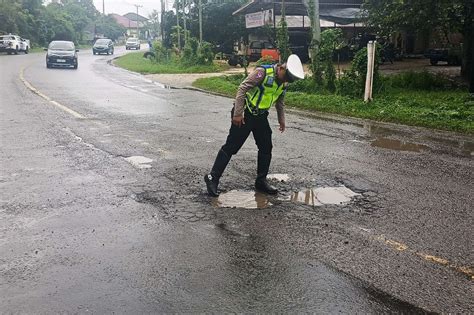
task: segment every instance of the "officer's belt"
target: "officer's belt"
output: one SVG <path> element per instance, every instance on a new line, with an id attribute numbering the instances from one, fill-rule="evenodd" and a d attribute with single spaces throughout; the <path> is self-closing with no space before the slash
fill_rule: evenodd
<path id="1" fill-rule="evenodd" d="M 250 107 L 246 106 L 245 109 L 246 112 L 252 115 L 257 116 L 265 114 L 268 112 L 268 109 L 259 109 L 256 107 L 248 108 Z"/>

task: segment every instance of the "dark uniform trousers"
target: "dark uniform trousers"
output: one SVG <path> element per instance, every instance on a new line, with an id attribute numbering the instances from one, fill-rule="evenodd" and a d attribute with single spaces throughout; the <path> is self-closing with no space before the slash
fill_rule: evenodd
<path id="1" fill-rule="evenodd" d="M 246 108 L 245 113 L 244 124 L 239 127 L 231 123 L 231 125 L 226 142 L 221 149 L 230 156 L 236 154 L 240 149 L 252 131 L 252 133 L 260 154 L 271 154 L 272 150 L 272 141 L 271 137 L 272 133 L 268 120 L 268 111 L 264 111 L 257 115 L 251 114 Z M 233 117 L 233 109 L 231 112 L 231 117 Z"/>
<path id="2" fill-rule="evenodd" d="M 251 113 L 246 107 L 244 119 L 245 124 L 243 124 L 239 127 L 231 123 L 231 125 L 226 142 L 218 153 L 216 160 L 211 171 L 211 175 L 218 181 L 226 167 L 232 156 L 238 152 L 250 134 L 252 133 L 256 144 L 258 148 L 257 175 L 257 181 L 261 180 L 265 180 L 268 172 L 271 159 L 272 145 L 272 141 L 271 137 L 272 133 L 268 120 L 268 111 L 261 111 L 258 116 Z M 233 109 L 231 112 L 231 117 L 233 117 Z"/>

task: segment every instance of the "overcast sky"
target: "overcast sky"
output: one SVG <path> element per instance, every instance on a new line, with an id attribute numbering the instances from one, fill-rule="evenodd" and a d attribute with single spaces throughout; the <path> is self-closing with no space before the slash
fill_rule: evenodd
<path id="1" fill-rule="evenodd" d="M 161 11 L 160 4 L 160 0 L 93 0 L 94 4 L 98 11 L 102 12 L 102 5 L 104 1 L 106 14 L 115 13 L 122 15 L 131 12 L 136 13 L 136 9 L 135 4 L 143 6 L 138 8 L 138 14 L 142 16 L 147 17 L 154 10 Z M 167 0 L 167 9 L 169 10 L 172 6 L 173 0 Z"/>

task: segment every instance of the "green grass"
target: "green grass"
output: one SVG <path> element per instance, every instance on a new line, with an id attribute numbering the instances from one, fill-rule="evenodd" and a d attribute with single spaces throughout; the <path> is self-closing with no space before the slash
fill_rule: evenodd
<path id="1" fill-rule="evenodd" d="M 29 51 L 29 53 L 47 53 L 44 51 L 44 47 L 33 47 L 35 48 L 30 48 Z"/>
<path id="2" fill-rule="evenodd" d="M 350 97 L 330 94 L 311 94 L 300 92 L 288 92 L 285 98 L 285 102 L 287 106 L 301 109 L 338 114 L 362 118 L 388 122 L 468 133 L 474 133 L 474 101 L 468 99 L 468 93 L 464 90 L 424 91 L 425 90 L 391 89 L 381 95 L 377 95 L 371 103 L 365 103 L 359 99 L 355 99 Z M 234 98 L 239 82 L 238 78 L 226 77 L 200 78 L 192 84 L 196 87 Z"/>
<path id="3" fill-rule="evenodd" d="M 219 72 L 228 68 L 228 66 L 215 64 L 211 65 L 186 66 L 175 62 L 163 63 L 157 63 L 143 57 L 144 52 L 138 52 L 134 53 L 129 53 L 118 58 L 114 63 L 118 66 L 126 69 L 132 71 L 144 74 L 152 74 L 165 73 L 169 74 L 186 73 L 202 73 Z"/>

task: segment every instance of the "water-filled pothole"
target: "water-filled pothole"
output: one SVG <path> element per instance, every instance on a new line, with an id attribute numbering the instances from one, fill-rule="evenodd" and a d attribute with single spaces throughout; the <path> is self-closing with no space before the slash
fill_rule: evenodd
<path id="1" fill-rule="evenodd" d="M 371 143 L 372 146 L 378 147 L 395 150 L 403 151 L 420 152 L 420 151 L 429 149 L 429 147 L 425 145 L 407 142 L 403 142 L 399 140 L 392 139 L 386 138 L 378 138 Z"/>
<path id="2" fill-rule="evenodd" d="M 253 191 L 247 191 L 233 190 L 223 193 L 212 201 L 213 206 L 223 208 L 235 208 L 258 209 L 263 209 L 272 206 L 271 197 L 281 201 L 290 201 L 296 203 L 303 203 L 314 206 L 333 205 L 341 205 L 349 203 L 353 197 L 361 195 L 344 186 L 337 186 L 335 187 L 321 187 L 306 189 L 296 192 L 294 192 L 290 195 L 283 195 L 276 197 L 272 197 L 262 193 Z"/>
<path id="3" fill-rule="evenodd" d="M 226 208 L 236 208 L 257 209 L 261 209 L 266 208 L 272 205 L 266 195 L 262 193 L 253 191 L 248 191 L 232 190 L 226 193 L 222 193 L 216 198 L 212 202 L 212 204 L 217 207 Z"/>
<path id="4" fill-rule="evenodd" d="M 314 206 L 319 206 L 331 204 L 338 205 L 349 203 L 353 197 L 360 195 L 360 194 L 354 192 L 348 188 L 344 186 L 338 186 L 336 187 L 321 187 L 309 189 L 302 190 L 297 192 L 294 192 L 289 196 L 285 199 L 294 202 L 303 203 Z"/>

